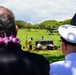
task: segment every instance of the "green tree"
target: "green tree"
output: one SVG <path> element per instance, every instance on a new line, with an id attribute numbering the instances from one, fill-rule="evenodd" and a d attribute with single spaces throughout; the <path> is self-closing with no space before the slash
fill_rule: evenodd
<path id="1" fill-rule="evenodd" d="M 30 23 L 26 23 L 25 27 L 30 31 L 31 27 L 32 29 L 32 24 Z"/>
<path id="2" fill-rule="evenodd" d="M 70 24 L 71 20 L 72 19 L 67 19 L 63 21 L 62 24 L 62 25 L 66 24 Z"/>
<path id="3" fill-rule="evenodd" d="M 18 28 L 25 28 L 25 24 L 27 23 L 21 20 L 16 20 L 16 25 L 18 25 Z"/>
<path id="4" fill-rule="evenodd" d="M 39 26 L 42 28 L 43 26 L 43 29 L 47 29 L 47 31 L 50 31 L 48 32 L 53 33 L 53 30 L 57 28 L 60 24 L 60 23 L 55 20 L 48 20 L 41 22 Z"/>
<path id="5" fill-rule="evenodd" d="M 34 28 L 35 29 L 39 29 L 39 24 L 35 24 L 31 26 Z"/>

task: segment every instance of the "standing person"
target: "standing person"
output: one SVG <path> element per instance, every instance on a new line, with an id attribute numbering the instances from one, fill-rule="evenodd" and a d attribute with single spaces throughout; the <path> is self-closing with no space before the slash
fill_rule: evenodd
<path id="1" fill-rule="evenodd" d="M 50 75 L 76 75 L 76 26 L 70 25 L 63 25 L 59 27 L 58 30 L 59 33 L 61 38 L 62 44 L 62 51 L 65 57 L 66 58 L 62 61 L 55 62 L 50 64 Z"/>
<path id="2" fill-rule="evenodd" d="M 26 37 L 25 46 L 26 44 L 25 48 L 28 49 L 28 44 L 27 35 Z"/>
<path id="3" fill-rule="evenodd" d="M 9 10 L 9 9 L 2 6 L 0 6 L 0 75 L 49 75 L 49 61 L 46 59 L 48 58 L 46 58 L 41 55 L 33 53 L 30 53 L 22 50 L 21 47 L 20 42 L 18 38 L 16 38 L 18 29 L 17 25 L 15 23 L 15 18 L 12 12 L 12 11 Z"/>
<path id="4" fill-rule="evenodd" d="M 33 37 L 31 37 L 28 43 L 29 43 L 29 50 L 32 50 L 33 41 Z"/>

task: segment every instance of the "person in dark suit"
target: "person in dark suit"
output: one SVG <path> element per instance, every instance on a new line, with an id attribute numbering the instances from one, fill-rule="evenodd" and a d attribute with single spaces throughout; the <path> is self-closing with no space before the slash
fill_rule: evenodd
<path id="1" fill-rule="evenodd" d="M 13 12 L 9 9 L 5 7 L 1 6 L 0 7 L 0 75 L 49 75 L 49 68 L 50 70 L 49 66 L 49 62 L 48 59 L 41 55 L 33 53 L 29 52 L 31 53 L 22 50 L 21 48 L 20 41 L 17 37 L 16 39 L 18 28 L 18 27 L 15 23 L 15 18 Z"/>

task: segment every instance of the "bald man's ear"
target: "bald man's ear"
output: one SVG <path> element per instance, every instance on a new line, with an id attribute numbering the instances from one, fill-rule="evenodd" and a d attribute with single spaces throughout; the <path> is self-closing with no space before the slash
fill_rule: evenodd
<path id="1" fill-rule="evenodd" d="M 16 27 L 16 35 L 17 37 L 18 28 L 17 24 Z"/>

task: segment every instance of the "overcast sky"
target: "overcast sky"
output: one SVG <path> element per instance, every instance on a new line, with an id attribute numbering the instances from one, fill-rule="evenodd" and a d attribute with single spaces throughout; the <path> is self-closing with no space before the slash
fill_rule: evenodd
<path id="1" fill-rule="evenodd" d="M 60 21 L 68 19 L 71 19 L 76 12 L 76 0 L 0 0 L 0 5 L 3 6 L 4 6 L 12 10 L 15 16 L 16 20 L 22 20 L 26 22 L 33 23 L 31 24 L 39 23 L 46 20 L 55 20 Z"/>

